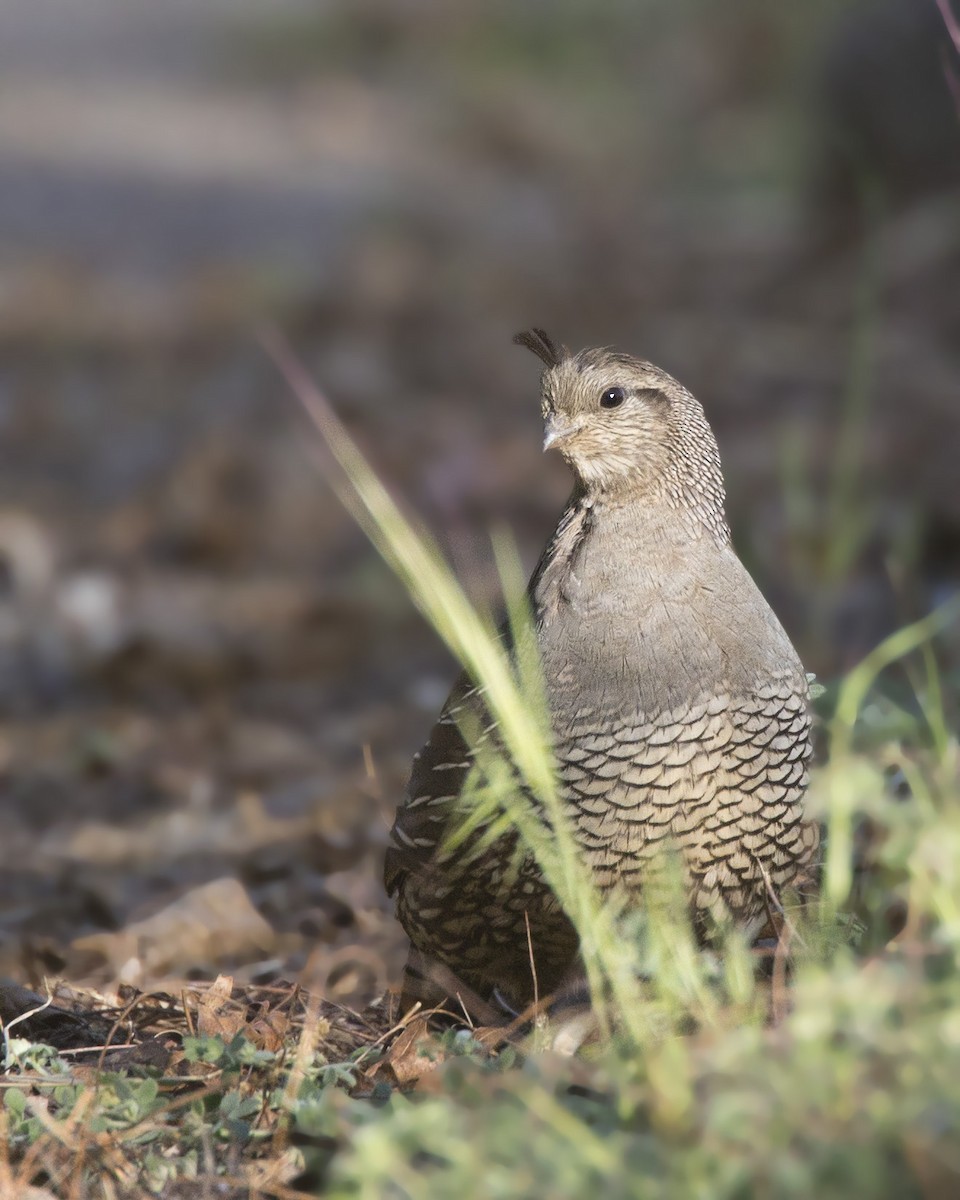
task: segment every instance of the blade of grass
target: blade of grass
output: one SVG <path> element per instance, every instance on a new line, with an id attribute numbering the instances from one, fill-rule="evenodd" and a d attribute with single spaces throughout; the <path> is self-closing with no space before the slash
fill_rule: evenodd
<path id="1" fill-rule="evenodd" d="M 840 690 L 831 731 L 831 758 L 843 757 L 850 752 L 855 724 L 869 692 L 881 672 L 906 655 L 923 646 L 960 616 L 960 595 L 956 595 L 921 619 L 896 631 L 868 653 L 855 668 L 849 672 Z"/>
<path id="2" fill-rule="evenodd" d="M 853 740 L 856 723 L 870 691 L 883 671 L 906 655 L 924 646 L 960 614 L 960 596 L 956 596 L 923 618 L 893 633 L 876 647 L 848 674 L 841 687 L 830 730 L 830 761 L 822 776 L 827 813 L 828 836 L 825 840 L 824 883 L 820 920 L 829 925 L 849 895 L 853 880 L 853 848 L 856 816 L 863 798 L 883 783 L 875 778 L 877 770 L 853 754 Z"/>

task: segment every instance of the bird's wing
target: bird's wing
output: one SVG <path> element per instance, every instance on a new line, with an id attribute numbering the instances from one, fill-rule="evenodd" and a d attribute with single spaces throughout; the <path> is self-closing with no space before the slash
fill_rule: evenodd
<path id="1" fill-rule="evenodd" d="M 414 759 L 406 797 L 398 808 L 385 858 L 384 879 L 388 894 L 393 895 L 409 872 L 418 869 L 431 860 L 447 829 L 451 808 L 462 789 L 472 763 L 472 754 L 458 723 L 458 717 L 475 692 L 464 673 L 454 686 L 427 741 Z"/>

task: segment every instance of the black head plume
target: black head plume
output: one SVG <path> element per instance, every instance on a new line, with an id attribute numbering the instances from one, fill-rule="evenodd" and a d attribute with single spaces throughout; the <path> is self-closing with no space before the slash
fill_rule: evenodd
<path id="1" fill-rule="evenodd" d="M 530 350 L 549 368 L 557 367 L 561 361 L 569 356 L 569 350 L 562 343 L 558 346 L 552 341 L 545 331 L 539 328 L 533 328 L 516 334 L 512 339 L 514 343 Z"/>

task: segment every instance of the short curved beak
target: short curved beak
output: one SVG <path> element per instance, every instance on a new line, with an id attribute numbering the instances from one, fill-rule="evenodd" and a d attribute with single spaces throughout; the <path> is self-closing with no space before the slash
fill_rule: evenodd
<path id="1" fill-rule="evenodd" d="M 543 445 L 544 452 L 556 447 L 570 438 L 578 432 L 580 427 L 575 424 L 563 422 L 555 414 L 546 418 Z"/>

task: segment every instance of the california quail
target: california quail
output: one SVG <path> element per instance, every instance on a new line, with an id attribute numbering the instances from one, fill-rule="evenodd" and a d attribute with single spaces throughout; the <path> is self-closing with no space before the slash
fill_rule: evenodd
<path id="1" fill-rule="evenodd" d="M 536 329 L 513 339 L 541 357 L 545 448 L 558 448 L 576 475 L 572 496 L 528 584 L 549 706 L 561 797 L 570 809 L 577 840 L 601 890 L 618 885 L 637 895 L 651 859 L 669 841 L 683 852 L 694 918 L 709 924 L 712 918 L 756 926 L 768 910 L 769 894 L 790 884 L 817 849 L 817 827 L 803 820 L 802 807 L 810 752 L 807 678 L 790 641 L 731 546 L 717 445 L 700 405 L 675 379 L 649 363 L 607 348 L 570 352 Z M 405 998 L 440 999 L 428 982 L 432 963 L 484 998 L 497 992 L 519 1006 L 533 992 L 528 932 L 542 995 L 556 987 L 577 960 L 578 938 L 529 856 L 517 872 L 504 869 L 516 843 L 508 836 L 476 855 L 444 845 L 471 759 L 457 713 L 479 702 L 468 678 L 460 678 L 414 765 L 406 799 L 398 811 L 385 863 L 385 881 L 412 944 Z"/>

